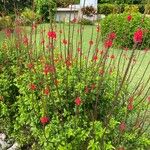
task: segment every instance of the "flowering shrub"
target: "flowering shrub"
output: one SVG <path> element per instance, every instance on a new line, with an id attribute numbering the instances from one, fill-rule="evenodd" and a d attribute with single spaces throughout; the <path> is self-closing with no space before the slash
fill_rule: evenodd
<path id="1" fill-rule="evenodd" d="M 6 38 L 1 45 L 0 52 L 0 71 L 1 75 L 0 82 L 0 119 L 1 125 L 0 130 L 6 133 L 20 144 L 22 149 L 84 149 L 102 149 L 106 150 L 117 149 L 146 149 L 150 146 L 149 133 L 148 111 L 149 107 L 149 87 L 150 78 L 144 81 L 142 79 L 148 71 L 150 62 L 144 70 L 142 76 L 135 85 L 131 85 L 136 74 L 132 72 L 138 59 L 139 53 L 135 53 L 138 46 L 143 44 L 146 38 L 140 25 L 132 35 L 133 48 L 130 54 L 125 48 L 121 49 L 121 53 L 117 55 L 112 48 L 118 38 L 118 34 L 113 29 L 109 32 L 103 41 L 101 41 L 101 29 L 100 24 L 91 27 L 91 33 L 88 28 L 88 36 L 84 36 L 85 30 L 84 25 L 78 25 L 71 21 L 69 27 L 64 24 L 56 24 L 52 23 L 48 29 L 44 26 L 33 24 L 30 28 L 22 27 L 16 25 L 13 33 L 10 33 L 6 28 L 5 33 Z M 134 20 L 134 16 L 127 16 L 123 19 L 128 23 Z M 145 50 L 144 56 L 149 53 L 148 50 Z"/>
<path id="2" fill-rule="evenodd" d="M 137 31 L 140 26 L 142 34 L 144 40 L 141 39 L 142 44 L 139 45 L 139 48 L 142 49 L 149 48 L 149 43 L 150 33 L 149 31 L 150 29 L 148 24 L 150 23 L 150 19 L 147 17 L 143 18 L 141 14 L 137 13 L 138 14 L 123 14 L 111 15 L 107 17 L 101 22 L 102 34 L 103 39 L 105 39 L 108 34 L 113 31 L 116 33 L 117 37 L 114 43 L 114 46 L 119 46 L 123 47 L 132 48 L 134 44 L 133 36 L 135 32 L 136 31 Z"/>

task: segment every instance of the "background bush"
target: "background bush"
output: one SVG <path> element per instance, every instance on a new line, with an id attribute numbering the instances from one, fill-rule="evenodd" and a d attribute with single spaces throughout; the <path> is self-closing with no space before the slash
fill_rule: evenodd
<path id="1" fill-rule="evenodd" d="M 142 19 L 142 14 L 138 13 L 134 13 L 132 14 L 132 18 L 130 22 L 127 20 L 128 14 L 124 13 L 124 14 L 113 14 L 108 16 L 104 19 L 101 22 L 102 32 L 102 36 L 104 40 L 110 32 L 113 31 L 116 33 L 117 37 L 115 41 L 114 46 L 120 46 L 125 47 L 132 48 L 133 44 L 133 36 L 135 31 L 140 27 L 145 31 L 144 34 L 144 39 L 145 39 L 142 44 L 142 49 L 150 47 L 150 28 L 149 23 L 150 25 L 150 18 L 146 17 L 145 18 L 143 22 Z"/>

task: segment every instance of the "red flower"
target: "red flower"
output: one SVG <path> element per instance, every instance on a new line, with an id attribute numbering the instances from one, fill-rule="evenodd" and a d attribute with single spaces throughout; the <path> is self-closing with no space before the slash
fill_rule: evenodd
<path id="1" fill-rule="evenodd" d="M 25 36 L 24 35 L 23 42 L 25 45 L 28 45 L 29 41 L 27 37 Z"/>
<path id="2" fill-rule="evenodd" d="M 6 29 L 5 32 L 6 37 L 9 38 L 10 38 L 11 34 L 11 30 L 10 29 Z"/>
<path id="3" fill-rule="evenodd" d="M 141 43 L 143 38 L 143 33 L 142 29 L 138 29 L 134 34 L 134 38 L 133 39 L 135 43 Z"/>
<path id="4" fill-rule="evenodd" d="M 117 33 L 113 32 L 109 34 L 108 37 L 110 40 L 114 40 L 116 38 L 116 34 Z"/>
<path id="5" fill-rule="evenodd" d="M 116 56 L 112 54 L 110 57 L 112 59 L 116 58 L 114 57 Z"/>
<path id="6" fill-rule="evenodd" d="M 56 39 L 56 32 L 54 31 L 49 31 L 48 34 L 48 38 Z"/>
<path id="7" fill-rule="evenodd" d="M 43 44 L 44 46 L 45 41 L 43 38 L 41 41 L 42 46 Z"/>
<path id="8" fill-rule="evenodd" d="M 103 55 L 104 51 L 102 50 L 101 49 L 100 54 Z"/>
<path id="9" fill-rule="evenodd" d="M 130 15 L 128 15 L 127 18 L 128 21 L 130 22 L 132 18 L 132 16 Z"/>
<path id="10" fill-rule="evenodd" d="M 93 56 L 93 61 L 97 61 L 98 60 L 98 56 L 96 55 Z"/>
<path id="11" fill-rule="evenodd" d="M 75 100 L 75 104 L 78 106 L 82 105 L 81 104 L 81 100 L 80 97 L 77 97 Z"/>
<path id="12" fill-rule="evenodd" d="M 77 18 L 73 18 L 72 23 L 76 23 L 77 22 Z"/>
<path id="13" fill-rule="evenodd" d="M 36 86 L 34 83 L 31 83 L 29 87 L 30 87 L 30 90 L 34 90 L 32 91 L 36 90 L 37 87 Z"/>
<path id="14" fill-rule="evenodd" d="M 133 104 L 131 103 L 129 103 L 127 107 L 129 111 L 133 110 Z"/>
<path id="15" fill-rule="evenodd" d="M 113 40 L 106 40 L 104 44 L 105 48 L 109 48 L 112 47 L 113 42 L 111 41 Z"/>
<path id="16" fill-rule="evenodd" d="M 85 92 L 86 94 L 89 93 L 89 89 L 87 85 L 85 88 Z"/>
<path id="17" fill-rule="evenodd" d="M 65 39 L 63 39 L 63 44 L 66 45 L 68 44 L 68 41 Z"/>
<path id="18" fill-rule="evenodd" d="M 100 75 L 103 75 L 104 74 L 104 70 L 102 69 L 100 69 L 99 72 Z"/>
<path id="19" fill-rule="evenodd" d="M 130 105 L 132 102 L 133 104 L 134 98 L 134 97 L 130 97 L 129 100 Z"/>
<path id="20" fill-rule="evenodd" d="M 30 63 L 26 65 L 28 66 L 27 67 L 30 69 L 31 69 L 35 66 L 31 63 Z"/>
<path id="21" fill-rule="evenodd" d="M 121 122 L 121 124 L 119 126 L 119 130 L 122 132 L 124 132 L 126 128 L 126 126 L 125 122 Z"/>
<path id="22" fill-rule="evenodd" d="M 44 68 L 44 72 L 46 76 L 48 73 L 54 73 L 55 71 L 55 70 L 54 66 L 46 64 Z"/>
<path id="23" fill-rule="evenodd" d="M 43 125 L 47 124 L 49 122 L 49 118 L 45 116 L 44 116 L 40 118 L 40 121 L 42 124 Z"/>
<path id="24" fill-rule="evenodd" d="M 43 92 L 45 95 L 49 95 L 50 91 L 49 88 L 45 88 Z"/>
<path id="25" fill-rule="evenodd" d="M 93 45 L 94 43 L 91 39 L 89 42 L 90 45 Z"/>
<path id="26" fill-rule="evenodd" d="M 98 24 L 97 28 L 97 32 L 100 32 L 100 26 Z"/>

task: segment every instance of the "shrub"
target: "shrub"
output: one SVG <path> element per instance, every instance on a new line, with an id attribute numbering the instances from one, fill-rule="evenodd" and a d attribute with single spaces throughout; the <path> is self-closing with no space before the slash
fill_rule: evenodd
<path id="1" fill-rule="evenodd" d="M 0 104 L 0 119 L 1 125 L 0 130 L 6 133 L 21 145 L 21 149 L 56 149 L 60 150 L 65 149 L 93 149 L 97 150 L 102 149 L 148 149 L 150 144 L 149 135 L 149 129 L 148 114 L 150 97 L 147 88 L 150 79 L 142 81 L 148 70 L 148 66 L 143 72 L 141 78 L 132 88 L 131 84 L 132 78 L 136 73 L 131 72 L 135 64 L 135 57 L 138 62 L 139 53 L 137 53 L 135 48 L 129 53 L 122 49 L 117 55 L 115 50 L 111 48 L 116 39 L 116 33 L 112 30 L 106 38 L 104 42 L 101 39 L 100 24 L 91 28 L 88 26 L 77 25 L 73 22 L 68 25 L 56 24 L 52 23 L 50 27 L 42 26 L 31 27 L 31 30 L 27 27 L 16 26 L 13 33 L 6 37 L 0 48 Z M 141 34 L 143 30 L 139 29 L 132 36 L 135 42 L 135 47 L 144 40 Z M 133 21 L 130 15 L 128 21 Z M 122 64 L 121 60 L 125 61 Z M 84 37 L 85 31 L 87 33 Z M 127 55 L 128 59 L 124 56 Z"/>
<path id="2" fill-rule="evenodd" d="M 146 4 L 148 5 L 145 5 L 145 10 L 146 14 L 150 14 L 150 4 Z"/>
<path id="3" fill-rule="evenodd" d="M 98 7 L 98 13 L 101 14 L 105 14 L 106 15 L 114 13 L 118 13 L 121 8 L 122 11 L 122 7 L 119 8 L 118 5 L 114 4 L 99 4 Z"/>
<path id="4" fill-rule="evenodd" d="M 13 22 L 10 16 L 3 16 L 5 17 L 0 17 L 0 30 L 4 29 L 5 28 L 12 28 L 13 26 Z"/>
<path id="5" fill-rule="evenodd" d="M 127 5 L 125 8 L 124 12 L 132 14 L 130 13 L 138 13 L 139 11 L 139 9 L 138 5 Z"/>
<path id="6" fill-rule="evenodd" d="M 94 22 L 88 19 L 82 18 L 84 19 L 79 20 L 79 23 L 83 25 L 94 25 Z"/>
<path id="7" fill-rule="evenodd" d="M 148 24 L 150 23 L 150 18 L 146 17 L 142 22 L 142 15 L 139 13 L 135 13 L 131 15 L 132 17 L 131 21 L 128 21 L 128 16 L 130 15 L 123 13 L 125 14 L 110 15 L 103 20 L 102 20 L 101 24 L 102 28 L 102 36 L 104 40 L 110 32 L 113 31 L 116 33 L 117 37 L 114 43 L 114 46 L 118 46 L 132 48 L 133 46 L 133 37 L 134 33 L 137 29 L 137 28 L 141 27 L 144 32 L 144 40 L 141 46 L 139 44 L 139 48 L 143 49 L 146 48 L 150 47 L 149 43 L 150 33 L 149 31 L 150 29 Z"/>
<path id="8" fill-rule="evenodd" d="M 96 11 L 94 7 L 92 6 L 85 6 L 87 7 L 83 7 L 81 10 L 84 16 L 85 15 L 87 16 L 90 17 L 96 14 Z"/>

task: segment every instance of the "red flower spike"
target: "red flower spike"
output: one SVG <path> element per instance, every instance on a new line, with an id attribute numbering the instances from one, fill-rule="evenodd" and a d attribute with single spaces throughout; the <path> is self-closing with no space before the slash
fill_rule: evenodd
<path id="1" fill-rule="evenodd" d="M 89 45 L 93 45 L 94 43 L 91 39 L 89 42 Z"/>
<path id="2" fill-rule="evenodd" d="M 33 91 L 37 89 L 35 88 L 37 88 L 35 84 L 31 83 L 29 87 L 31 91 L 32 90 Z"/>
<path id="3" fill-rule="evenodd" d="M 104 44 L 105 48 L 107 48 L 107 49 L 113 46 L 111 45 L 113 44 L 112 40 L 106 40 Z"/>
<path id="4" fill-rule="evenodd" d="M 116 38 L 116 34 L 117 33 L 113 32 L 109 34 L 108 37 L 110 40 L 114 40 Z"/>
<path id="5" fill-rule="evenodd" d="M 128 14 L 127 19 L 129 22 L 132 20 L 132 16 L 130 15 L 129 16 Z"/>
<path id="6" fill-rule="evenodd" d="M 142 29 L 138 29 L 134 34 L 134 35 L 133 39 L 135 43 L 141 43 L 143 38 L 143 33 Z"/>
<path id="7" fill-rule="evenodd" d="M 63 39 L 63 44 L 66 45 L 68 44 L 68 41 L 65 39 Z"/>
<path id="8" fill-rule="evenodd" d="M 114 57 L 116 56 L 112 54 L 110 57 L 112 59 L 116 58 Z"/>
<path id="9" fill-rule="evenodd" d="M 81 104 L 81 100 L 80 97 L 77 97 L 75 100 L 75 104 L 78 106 L 82 105 Z"/>
<path id="10" fill-rule="evenodd" d="M 102 69 L 100 69 L 99 72 L 100 75 L 103 75 L 104 74 L 104 70 Z"/>
<path id="11" fill-rule="evenodd" d="M 93 61 L 97 61 L 98 60 L 98 56 L 96 55 L 93 56 Z"/>
<path id="12" fill-rule="evenodd" d="M 49 122 L 49 118 L 45 116 L 44 116 L 40 118 L 40 121 L 42 125 L 44 125 L 48 123 Z"/>
<path id="13" fill-rule="evenodd" d="M 55 39 L 56 39 L 56 32 L 54 31 L 49 31 L 47 35 L 48 35 L 48 38 Z"/>
<path id="14" fill-rule="evenodd" d="M 119 126 L 119 130 L 122 132 L 124 132 L 126 128 L 126 126 L 125 122 L 121 122 L 121 124 Z"/>
<path id="15" fill-rule="evenodd" d="M 129 100 L 130 105 L 132 102 L 133 104 L 134 98 L 134 97 L 130 97 Z"/>
<path id="16" fill-rule="evenodd" d="M 6 37 L 9 38 L 10 38 L 11 34 L 11 30 L 10 29 L 6 29 L 5 32 Z"/>
<path id="17" fill-rule="evenodd" d="M 24 45 L 28 45 L 29 41 L 27 37 L 25 36 L 24 35 L 23 41 Z"/>
<path id="18" fill-rule="evenodd" d="M 97 85 L 93 84 L 91 86 L 91 90 L 94 90 L 96 86 Z"/>
<path id="19" fill-rule="evenodd" d="M 49 95 L 50 91 L 49 88 L 45 88 L 43 92 L 45 95 Z"/>
<path id="20" fill-rule="evenodd" d="M 44 68 L 44 74 L 47 75 L 49 73 L 54 73 L 55 71 L 55 70 L 54 66 L 46 64 Z"/>
<path id="21" fill-rule="evenodd" d="M 132 111 L 133 109 L 133 104 L 131 103 L 129 103 L 127 107 L 129 111 Z"/>
<path id="22" fill-rule="evenodd" d="M 89 93 L 89 89 L 87 85 L 85 88 L 85 92 L 86 94 Z"/>
<path id="23" fill-rule="evenodd" d="M 27 67 L 30 69 L 31 69 L 35 66 L 31 63 L 30 63 L 26 65 L 28 66 Z"/>
<path id="24" fill-rule="evenodd" d="M 77 22 L 77 18 L 74 18 L 72 21 L 72 23 L 76 23 Z"/>
<path id="25" fill-rule="evenodd" d="M 41 41 L 42 46 L 43 44 L 44 46 L 45 41 L 43 38 Z"/>
<path id="26" fill-rule="evenodd" d="M 99 32 L 100 32 L 100 26 L 97 26 L 97 27 L 96 31 Z"/>

